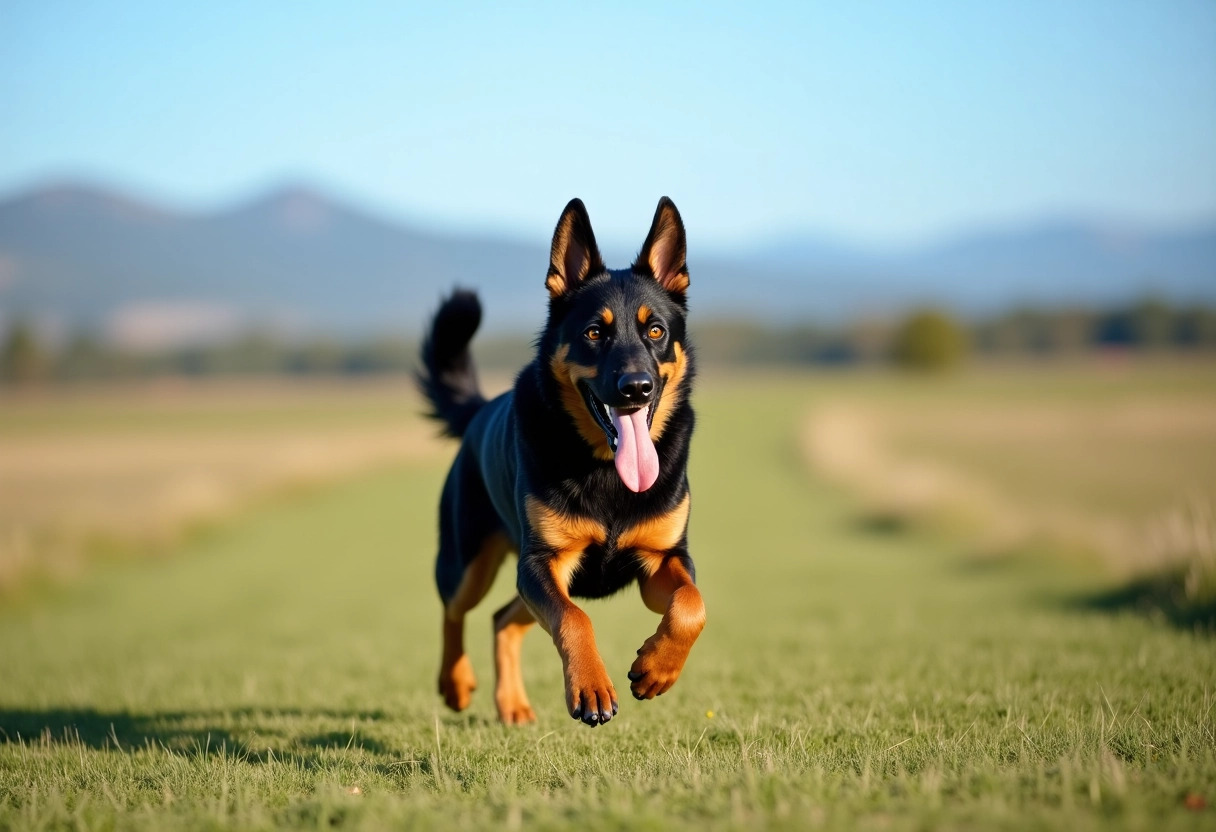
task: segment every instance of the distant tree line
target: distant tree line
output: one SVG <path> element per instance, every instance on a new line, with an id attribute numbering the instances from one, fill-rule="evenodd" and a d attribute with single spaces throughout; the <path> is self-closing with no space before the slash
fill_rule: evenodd
<path id="1" fill-rule="evenodd" d="M 694 327 L 697 356 L 706 364 L 852 365 L 888 362 L 915 369 L 942 369 L 962 362 L 969 356 L 1064 356 L 1105 349 L 1151 352 L 1216 352 L 1216 307 L 1176 306 L 1150 298 L 1128 306 L 1104 310 L 1024 308 L 967 323 L 940 309 L 918 309 L 897 320 L 857 320 L 843 326 L 801 325 L 776 327 L 754 322 L 709 321 Z M 53 380 L 112 379 L 174 375 L 190 376 L 245 375 L 348 376 L 410 372 L 417 367 L 417 341 L 402 337 L 380 337 L 359 341 L 330 338 L 286 339 L 255 331 L 221 343 L 162 350 L 127 350 L 85 333 L 55 345 L 39 337 L 34 328 L 18 320 L 7 327 L 0 343 L 0 381 L 11 385 Z M 530 356 L 530 336 L 478 338 L 473 347 L 480 367 L 492 371 L 512 372 Z"/>
<path id="2" fill-rule="evenodd" d="M 1155 299 L 1146 299 L 1134 304 L 1102 310 L 1078 308 L 1022 308 L 967 322 L 943 310 L 930 308 L 912 311 L 900 319 L 856 320 L 842 327 L 803 325 L 774 328 L 755 323 L 718 322 L 696 327 L 698 355 L 710 362 L 757 364 L 805 364 L 838 365 L 887 362 L 913 369 L 941 369 L 959 364 L 972 355 L 992 357 L 1067 356 L 1103 350 L 1216 353 L 1216 308 L 1198 305 L 1175 306 Z"/>
<path id="3" fill-rule="evenodd" d="M 1050 310 L 1021 309 L 980 323 L 973 328 L 976 348 L 983 352 L 1063 353 L 1097 347 L 1124 347 L 1149 350 L 1166 349 L 1212 349 L 1216 344 L 1216 309 L 1205 306 L 1173 306 L 1160 300 L 1148 299 L 1131 306 L 1100 312 L 1077 309 Z"/>
<path id="4" fill-rule="evenodd" d="M 199 376 L 279 375 L 288 376 L 351 376 L 412 373 L 418 366 L 418 340 L 400 336 L 380 336 L 361 340 L 327 337 L 285 338 L 263 331 L 250 332 L 221 342 L 164 349 L 136 349 L 119 346 L 90 334 L 78 334 L 59 345 L 38 337 L 34 328 L 20 321 L 8 327 L 0 341 L 0 383 L 23 384 L 51 381 L 97 380 L 168 376 Z M 475 346 L 480 366 L 496 370 L 509 365 L 516 368 L 526 361 L 530 350 L 530 338 L 523 336 L 508 338 L 479 338 Z"/>

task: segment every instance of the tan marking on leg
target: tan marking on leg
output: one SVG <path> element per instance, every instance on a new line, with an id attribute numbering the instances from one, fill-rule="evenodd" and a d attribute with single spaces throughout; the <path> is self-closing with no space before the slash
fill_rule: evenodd
<path id="1" fill-rule="evenodd" d="M 444 606 L 443 645 L 438 684 L 439 691 L 448 707 L 459 712 L 469 706 L 472 693 L 476 688 L 475 674 L 464 647 L 464 616 L 481 601 L 488 592 L 505 557 L 512 547 L 505 533 L 497 532 L 487 536 L 475 558 L 467 565 L 454 595 Z"/>
<path id="2" fill-rule="evenodd" d="M 444 608 L 450 620 L 462 620 L 465 614 L 476 606 L 487 594 L 506 556 L 511 551 L 512 545 L 504 532 L 495 532 L 486 538 L 476 556 L 466 567 L 456 591 Z"/>
<path id="3" fill-rule="evenodd" d="M 536 608 L 528 605 L 537 622 L 551 637 L 562 659 L 567 709 L 570 714 L 579 718 L 585 713 L 614 713 L 614 703 L 618 702 L 614 686 L 596 646 L 593 627 L 587 614 L 570 600 L 563 590 L 563 597 L 551 607 Z"/>
<path id="4" fill-rule="evenodd" d="M 470 705 L 472 692 L 476 689 L 476 681 L 470 660 L 465 652 L 463 640 L 464 620 L 453 621 L 445 615 L 443 622 L 443 643 L 441 663 L 438 681 L 438 689 L 448 707 L 456 711 L 462 711 Z"/>
<path id="5" fill-rule="evenodd" d="M 637 699 L 649 699 L 668 691 L 678 678 L 692 647 L 704 627 L 706 619 L 704 602 L 689 573 L 679 558 L 667 557 L 653 574 L 639 581 L 642 598 L 648 608 L 664 615 L 655 633 L 644 642 L 630 670 L 631 691 Z"/>
<path id="6" fill-rule="evenodd" d="M 535 623 L 535 619 L 520 597 L 516 597 L 496 613 L 493 620 L 495 668 L 496 676 L 495 701 L 500 721 L 506 724 L 524 724 L 533 722 L 537 719 L 528 699 L 522 678 L 521 659 L 522 639 L 529 628 Z"/>
<path id="7" fill-rule="evenodd" d="M 526 599 L 522 599 L 536 620 L 551 637 L 562 659 L 568 713 L 579 718 L 591 713 L 611 715 L 615 713 L 616 692 L 596 646 L 593 628 L 590 619 L 584 611 L 572 602 L 568 594 L 569 578 L 573 571 L 567 564 L 577 565 L 577 558 L 568 550 L 555 556 L 549 562 L 553 584 L 558 596 L 533 605 Z M 582 557 L 581 548 L 576 557 Z"/>
<path id="8" fill-rule="evenodd" d="M 563 661 L 568 711 L 572 714 L 613 714 L 616 699 L 615 690 L 596 647 L 590 618 L 569 598 L 569 586 L 587 547 L 594 543 L 603 544 L 608 536 L 604 525 L 592 519 L 565 514 L 546 505 L 532 495 L 524 499 L 530 530 L 552 551 L 547 564 L 557 597 L 543 601 L 543 606 L 529 608 L 543 628 L 551 635 Z M 541 599 L 531 599 L 536 603 L 542 603 Z"/>
<path id="9" fill-rule="evenodd" d="M 568 711 L 573 715 L 590 713 L 614 715 L 617 698 L 613 684 L 596 646 L 592 623 L 586 613 L 567 599 L 558 622 L 549 622 L 554 631 L 553 638 L 563 662 Z"/>

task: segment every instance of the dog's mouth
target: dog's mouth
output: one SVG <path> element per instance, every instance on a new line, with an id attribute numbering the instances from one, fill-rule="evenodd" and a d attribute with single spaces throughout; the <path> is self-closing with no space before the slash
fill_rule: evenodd
<path id="1" fill-rule="evenodd" d="M 658 390 L 654 399 L 647 405 L 641 407 L 623 408 L 610 407 L 595 395 L 588 384 L 582 382 L 579 386 L 587 408 L 603 431 L 613 452 L 617 472 L 624 484 L 635 493 L 648 490 L 658 478 L 659 470 L 658 455 L 650 436 L 650 428 L 662 389 Z"/>

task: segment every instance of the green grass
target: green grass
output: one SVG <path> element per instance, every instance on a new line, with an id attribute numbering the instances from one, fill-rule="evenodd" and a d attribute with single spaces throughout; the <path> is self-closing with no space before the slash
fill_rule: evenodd
<path id="1" fill-rule="evenodd" d="M 1129 612 L 1107 613 L 1088 603 L 1102 583 L 1095 574 L 1029 559 L 983 560 L 948 538 L 866 525 L 857 503 L 807 472 L 795 436 L 819 382 L 798 379 L 701 388 L 691 540 L 709 613 L 709 624 L 674 690 L 651 703 L 624 699 L 619 717 L 591 730 L 564 715 L 559 659 L 539 629 L 525 643 L 525 676 L 541 722 L 519 730 L 496 725 L 491 692 L 489 612 L 511 592 L 505 576 L 471 619 L 470 645 L 482 687 L 466 714 L 446 713 L 434 691 L 440 611 L 430 578 L 440 465 L 384 473 L 279 503 L 193 541 L 165 559 L 103 567 L 53 594 L 0 610 L 0 828 L 454 828 L 715 829 L 790 828 L 1211 828 L 1214 813 L 1185 808 L 1188 793 L 1216 803 L 1216 655 L 1211 638 Z M 607 664 L 621 691 L 634 652 L 657 621 L 631 592 L 588 605 Z"/>

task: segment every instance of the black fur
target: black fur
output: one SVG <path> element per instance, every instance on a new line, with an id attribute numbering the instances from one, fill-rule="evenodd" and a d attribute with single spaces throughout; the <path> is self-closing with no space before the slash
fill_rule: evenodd
<path id="1" fill-rule="evenodd" d="M 468 346 L 480 323 L 482 314 L 479 300 L 474 292 L 457 289 L 443 303 L 435 315 L 430 331 L 423 343 L 421 353 L 424 370 L 417 374 L 418 385 L 433 407 L 428 416 L 443 422 L 448 435 L 457 438 L 462 437 L 469 423 L 485 401 L 479 390 L 475 371 Z"/>

